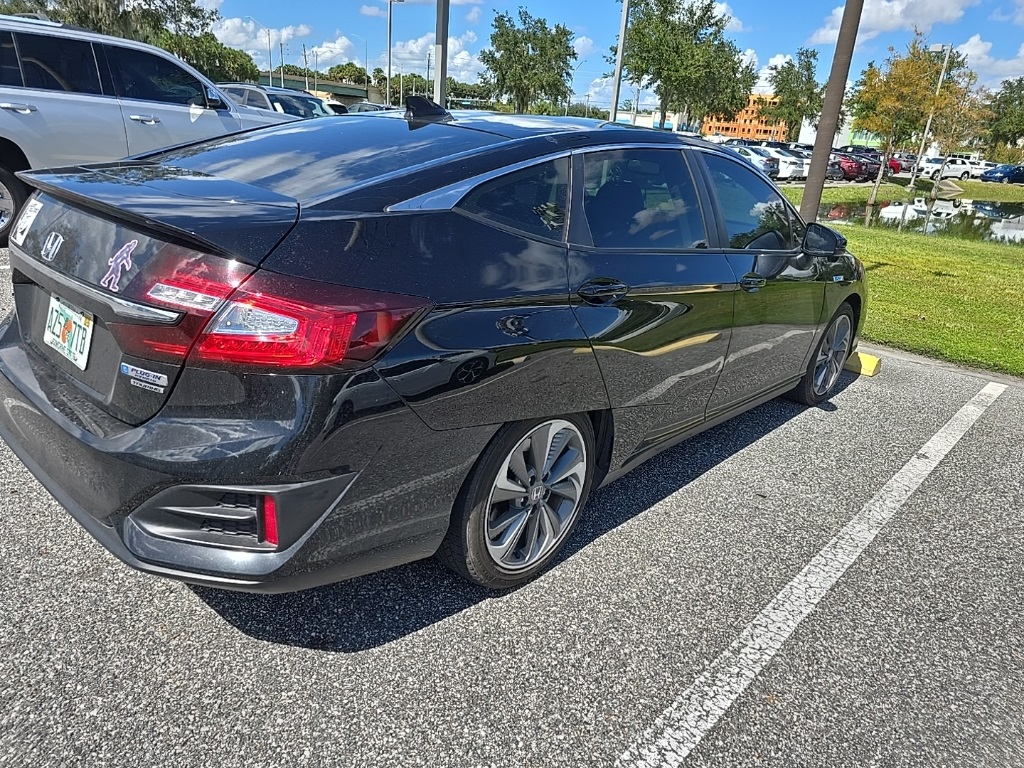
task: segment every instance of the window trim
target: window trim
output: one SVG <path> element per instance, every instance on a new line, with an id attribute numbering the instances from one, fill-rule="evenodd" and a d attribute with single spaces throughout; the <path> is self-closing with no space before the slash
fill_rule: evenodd
<path id="1" fill-rule="evenodd" d="M 747 253 L 764 252 L 778 254 L 800 255 L 803 251 L 800 246 L 790 249 L 761 249 L 754 251 L 745 248 L 739 249 L 731 247 L 725 222 L 724 210 L 710 174 L 710 170 L 704 160 L 704 155 L 712 155 L 732 163 L 746 171 L 752 173 L 763 181 L 778 194 L 791 218 L 802 223 L 805 228 L 806 224 L 792 204 L 773 182 L 758 169 L 750 166 L 737 159 L 730 158 L 723 153 L 703 147 L 698 149 L 701 169 L 717 223 L 716 231 L 719 242 L 713 247 L 726 253 Z"/>
<path id="2" fill-rule="evenodd" d="M 707 191 L 704 186 L 703 169 L 696 167 L 688 156 L 689 152 L 683 146 L 677 147 L 660 144 L 632 144 L 590 147 L 572 151 L 573 159 L 573 169 L 571 177 L 582 191 L 585 155 L 599 152 L 635 149 L 648 149 L 681 153 L 684 165 L 690 174 L 696 194 L 699 212 L 705 234 L 705 247 L 674 248 L 646 246 L 642 247 L 603 247 L 594 245 L 593 238 L 584 210 L 583 192 L 572 200 L 569 226 L 567 230 L 567 243 L 571 248 L 591 252 L 606 252 L 614 254 L 633 253 L 676 255 L 699 255 L 708 253 L 714 248 L 713 241 L 718 233 L 713 217 L 709 222 Z M 573 221 L 578 222 L 575 228 L 571 226 Z"/>

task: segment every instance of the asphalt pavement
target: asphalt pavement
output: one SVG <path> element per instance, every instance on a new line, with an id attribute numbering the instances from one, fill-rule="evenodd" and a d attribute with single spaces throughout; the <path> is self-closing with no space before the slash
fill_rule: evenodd
<path id="1" fill-rule="evenodd" d="M 0 766 L 596 766 L 627 765 L 667 727 L 686 722 L 685 694 L 724 658 L 772 602 L 790 593 L 801 572 L 894 486 L 906 492 L 885 523 L 777 645 L 756 647 L 763 663 L 757 675 L 703 707 L 718 713 L 680 757 L 664 756 L 657 766 L 1024 766 L 1024 522 L 1024 382 L 1004 378 L 986 407 L 962 410 L 989 386 L 990 376 L 883 353 L 883 371 L 872 379 L 844 375 L 841 391 L 818 409 L 776 400 L 674 448 L 595 494 L 565 556 L 545 575 L 515 592 L 496 596 L 470 587 L 429 560 L 306 593 L 276 596 L 245 595 L 191 587 L 134 572 L 109 555 L 77 526 L 0 442 Z M 936 456 L 931 447 L 952 421 L 967 427 Z M 6 283 L 6 251 L 0 251 L 0 284 Z M 918 485 L 900 485 L 909 466 Z M 0 314 L 11 304 L 3 287 Z"/>

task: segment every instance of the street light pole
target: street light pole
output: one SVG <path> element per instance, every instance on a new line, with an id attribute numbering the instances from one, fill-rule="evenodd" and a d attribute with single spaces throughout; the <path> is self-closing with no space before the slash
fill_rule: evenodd
<path id="1" fill-rule="evenodd" d="M 447 93 L 448 42 L 450 10 L 450 0 L 437 0 L 436 24 L 435 31 L 434 61 L 435 71 L 433 87 L 433 101 L 443 107 L 446 107 Z"/>
<path id="2" fill-rule="evenodd" d="M 390 85 L 392 74 L 392 7 L 395 2 L 404 2 L 404 0 L 388 0 L 387 27 L 387 70 L 385 104 L 391 106 L 391 96 Z"/>
<path id="3" fill-rule="evenodd" d="M 620 91 L 625 45 L 629 15 L 629 0 L 623 0 L 623 4 L 613 83 L 612 100 L 609 121 L 613 123 L 617 121 L 618 104 Z"/>
<path id="4" fill-rule="evenodd" d="M 938 83 L 935 94 L 936 102 L 941 93 L 941 90 L 948 67 L 953 46 L 950 44 L 936 44 L 929 48 L 930 52 L 935 53 L 945 51 L 945 56 Z M 933 119 L 935 112 L 935 102 L 933 102 L 926 124 L 918 155 L 918 160 L 913 169 L 910 184 L 912 189 L 919 170 Z"/>
<path id="5" fill-rule="evenodd" d="M 272 56 L 272 42 L 270 29 L 251 16 L 246 16 L 246 18 L 250 19 L 267 32 L 268 38 L 268 84 L 272 86 L 272 73 L 273 69 Z"/>

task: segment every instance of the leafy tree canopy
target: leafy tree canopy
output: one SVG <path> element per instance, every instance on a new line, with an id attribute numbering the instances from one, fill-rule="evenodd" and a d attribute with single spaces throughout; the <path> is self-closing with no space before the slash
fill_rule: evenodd
<path id="1" fill-rule="evenodd" d="M 492 47 L 481 52 L 479 57 L 486 70 L 480 75 L 486 87 L 497 96 L 510 98 L 515 113 L 525 113 L 532 102 L 542 98 L 563 103 L 571 94 L 570 84 L 572 73 L 570 62 L 578 58 L 572 44 L 574 34 L 561 23 L 551 28 L 544 19 L 534 17 L 521 7 L 518 12 L 518 22 L 508 13 L 495 14 L 490 42 Z"/>
<path id="2" fill-rule="evenodd" d="M 817 51 L 800 47 L 795 60 L 789 59 L 782 64 L 769 66 L 768 81 L 775 98 L 771 101 L 763 100 L 759 110 L 763 118 L 785 125 L 787 141 L 797 141 L 804 119 L 816 121 L 822 110 L 824 91 L 824 85 L 818 83 L 816 77 Z"/>

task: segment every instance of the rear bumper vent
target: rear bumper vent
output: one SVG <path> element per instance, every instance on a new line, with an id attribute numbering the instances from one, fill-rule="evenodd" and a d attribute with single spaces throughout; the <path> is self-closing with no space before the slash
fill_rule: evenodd
<path id="1" fill-rule="evenodd" d="M 191 487 L 172 490 L 161 494 L 149 503 L 132 513 L 131 518 L 143 531 L 158 538 L 224 548 L 262 551 L 275 548 L 260 541 L 259 512 L 260 497 L 256 494 Z"/>

